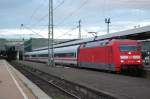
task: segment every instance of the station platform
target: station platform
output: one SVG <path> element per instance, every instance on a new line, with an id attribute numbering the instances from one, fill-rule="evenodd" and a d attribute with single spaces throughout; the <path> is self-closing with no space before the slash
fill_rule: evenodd
<path id="1" fill-rule="evenodd" d="M 97 71 L 82 69 L 66 67 L 58 66 L 54 67 L 50 67 L 45 64 L 41 63 L 32 62 L 24 61 L 14 61 L 21 64 L 22 64 L 31 68 L 37 69 L 44 72 L 54 76 L 56 76 L 60 78 L 86 87 L 89 88 L 96 90 L 100 90 L 98 91 L 103 92 L 109 93 L 117 97 L 121 97 L 118 99 L 150 99 L 150 81 L 149 79 L 134 77 L 127 76 L 123 75 L 107 73 Z"/>
<path id="2" fill-rule="evenodd" d="M 144 65 L 144 69 L 145 75 L 144 74 L 145 78 L 150 79 L 150 64 L 148 65 Z"/>
<path id="3" fill-rule="evenodd" d="M 50 97 L 45 94 L 42 90 L 35 85 L 25 77 L 18 71 L 10 65 L 7 61 L 3 60 L 0 60 L 0 99 L 51 99 Z"/>

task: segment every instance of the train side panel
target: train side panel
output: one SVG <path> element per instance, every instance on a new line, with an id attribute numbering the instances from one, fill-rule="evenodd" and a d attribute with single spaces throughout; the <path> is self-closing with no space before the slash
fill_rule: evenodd
<path id="1" fill-rule="evenodd" d="M 114 68 L 115 70 L 113 71 L 120 71 L 121 67 L 120 60 L 120 56 L 118 44 L 117 44 L 113 42 L 110 43 L 112 43 L 111 46 L 112 44 L 113 57 L 112 55 L 115 67 Z"/>
<path id="2" fill-rule="evenodd" d="M 79 68 L 80 67 L 93 68 L 98 69 L 109 70 L 114 71 L 115 69 L 114 60 L 113 55 L 112 46 L 97 46 L 99 47 L 87 48 L 80 48 L 78 59 Z"/>
<path id="3" fill-rule="evenodd" d="M 56 64 L 65 65 L 70 65 L 77 66 L 77 56 L 79 45 L 76 45 L 72 46 L 64 47 L 60 48 L 56 48 L 54 51 L 54 60 Z"/>

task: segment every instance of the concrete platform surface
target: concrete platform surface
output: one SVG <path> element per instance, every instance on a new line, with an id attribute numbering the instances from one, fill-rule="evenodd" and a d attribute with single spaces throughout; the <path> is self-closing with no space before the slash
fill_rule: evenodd
<path id="1" fill-rule="evenodd" d="M 0 60 L 0 99 L 52 99 L 49 97 L 44 93 L 35 85 L 31 82 L 19 72 L 11 66 L 8 62 L 4 60 Z M 37 92 L 35 95 L 35 91 L 34 93 L 35 87 Z M 32 90 L 31 88 L 32 85 Z M 38 94 L 40 95 L 37 95 Z"/>
<path id="2" fill-rule="evenodd" d="M 116 74 L 106 73 L 97 71 L 93 71 L 84 69 L 71 68 L 67 67 L 49 67 L 45 64 L 32 62 L 23 61 L 25 62 L 19 61 L 19 63 L 24 64 L 24 65 L 38 69 L 42 71 L 61 78 L 76 83 L 98 90 L 116 95 L 117 96 L 123 97 L 125 99 L 150 99 L 150 80 L 148 79 L 133 77 Z"/>
<path id="3" fill-rule="evenodd" d="M 145 78 L 150 79 L 150 64 L 146 65 L 144 65 L 145 77 Z"/>

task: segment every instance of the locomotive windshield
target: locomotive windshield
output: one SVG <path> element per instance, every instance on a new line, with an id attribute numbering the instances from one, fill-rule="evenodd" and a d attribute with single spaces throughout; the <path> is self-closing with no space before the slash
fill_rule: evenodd
<path id="1" fill-rule="evenodd" d="M 123 52 L 137 52 L 139 47 L 134 45 L 120 45 L 120 51 Z"/>

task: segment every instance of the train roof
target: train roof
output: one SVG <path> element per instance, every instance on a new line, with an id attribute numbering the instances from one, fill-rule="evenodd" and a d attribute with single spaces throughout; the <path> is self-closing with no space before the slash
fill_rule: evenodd
<path id="1" fill-rule="evenodd" d="M 58 48 L 53 50 L 56 52 L 57 53 L 68 52 L 66 53 L 76 52 L 80 45 L 75 45 L 73 46 L 69 46 Z M 44 54 L 48 54 L 48 49 L 44 50 L 42 50 L 29 52 L 26 52 L 25 55 L 35 55 Z M 67 49 L 65 48 L 67 47 Z"/>
<path id="2" fill-rule="evenodd" d="M 69 46 L 58 48 L 57 47 L 54 51 L 57 53 L 68 52 L 66 53 L 72 52 L 76 52 L 80 45 L 75 45 L 73 46 Z M 67 47 L 67 48 L 66 49 L 66 47 Z"/>
<path id="3" fill-rule="evenodd" d="M 34 55 L 37 54 L 35 55 L 44 54 L 48 54 L 48 50 L 42 50 L 38 51 L 26 52 L 25 55 Z"/>

